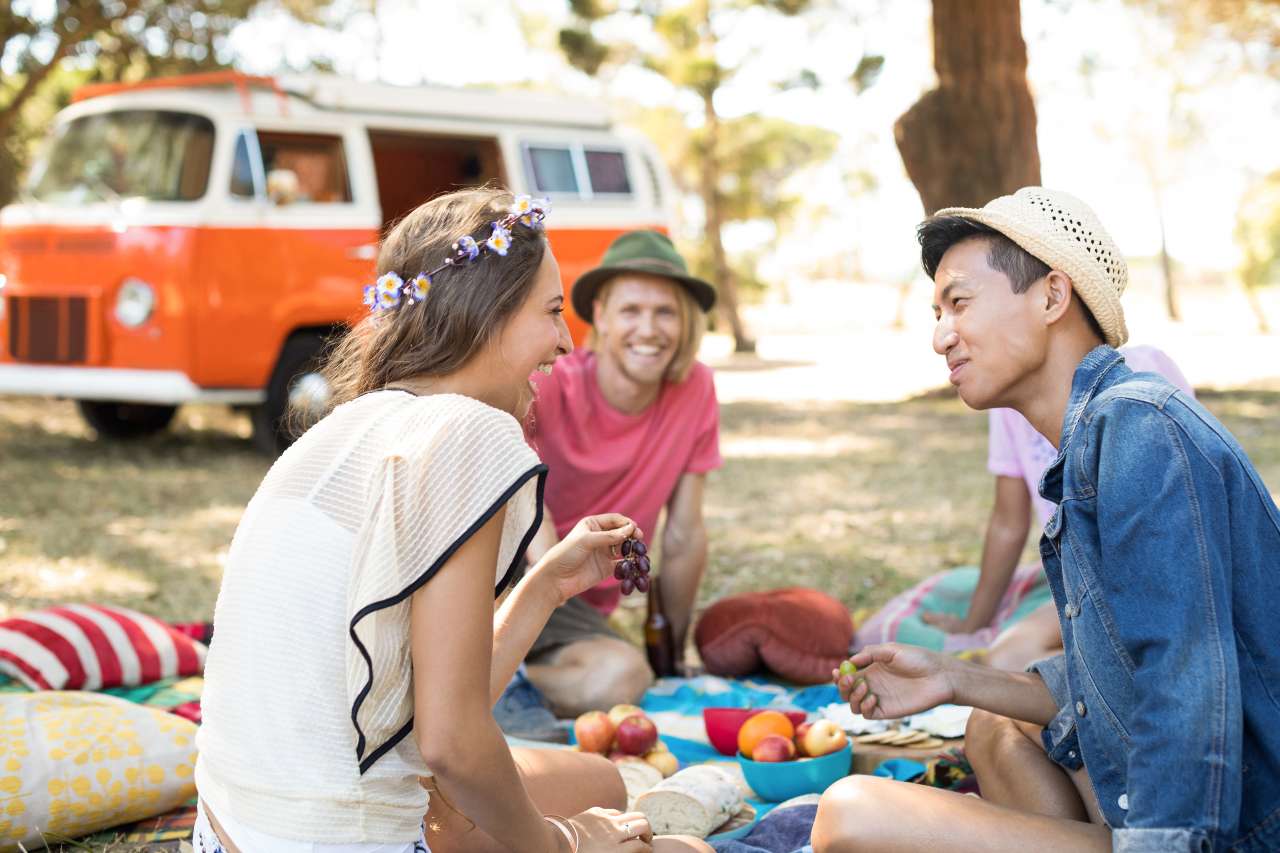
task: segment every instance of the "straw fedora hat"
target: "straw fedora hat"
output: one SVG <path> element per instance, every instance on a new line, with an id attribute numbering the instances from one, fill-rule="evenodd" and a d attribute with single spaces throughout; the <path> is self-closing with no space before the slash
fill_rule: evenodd
<path id="1" fill-rule="evenodd" d="M 711 284 L 689 274 L 685 261 L 668 236 L 656 231 L 640 230 L 625 233 L 616 238 L 607 250 L 598 267 L 585 273 L 576 280 L 571 291 L 571 300 L 575 312 L 587 323 L 593 322 L 593 304 L 597 291 L 609 279 L 624 273 L 645 273 L 670 279 L 688 291 L 703 311 L 708 311 L 716 304 L 716 290 Z"/>
<path id="2" fill-rule="evenodd" d="M 950 207 L 939 210 L 934 216 L 956 216 L 982 223 L 1005 235 L 1022 248 L 1052 268 L 1067 274 L 1072 280 L 1075 290 L 1098 322 L 1108 345 L 1118 348 L 1129 339 L 1120 299 L 1128 283 L 1127 265 L 1120 251 L 1091 208 L 1069 193 L 1037 187 L 1025 187 L 1010 195 L 996 198 L 981 208 Z"/>

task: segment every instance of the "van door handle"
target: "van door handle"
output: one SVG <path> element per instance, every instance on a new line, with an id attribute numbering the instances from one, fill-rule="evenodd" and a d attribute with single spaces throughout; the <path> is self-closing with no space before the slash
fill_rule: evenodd
<path id="1" fill-rule="evenodd" d="M 373 243 L 368 243 L 352 248 L 347 251 L 348 258 L 365 261 L 374 260 L 377 254 L 377 245 Z"/>

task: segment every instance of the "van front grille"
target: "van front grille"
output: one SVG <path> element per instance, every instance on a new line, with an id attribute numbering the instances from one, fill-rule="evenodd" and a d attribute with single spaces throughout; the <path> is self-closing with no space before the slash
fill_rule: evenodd
<path id="1" fill-rule="evenodd" d="M 9 354 L 17 361 L 52 363 L 81 363 L 87 361 L 87 299 L 83 297 L 20 297 L 12 296 L 7 299 L 8 335 Z"/>

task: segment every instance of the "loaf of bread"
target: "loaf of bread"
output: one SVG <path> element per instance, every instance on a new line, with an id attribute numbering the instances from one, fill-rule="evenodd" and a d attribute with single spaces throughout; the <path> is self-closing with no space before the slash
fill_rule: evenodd
<path id="1" fill-rule="evenodd" d="M 616 761 L 615 765 L 622 777 L 626 788 L 628 803 L 628 810 L 634 810 L 637 798 L 650 790 L 663 780 L 661 771 L 639 758 L 627 758 Z"/>
<path id="2" fill-rule="evenodd" d="M 636 799 L 635 808 L 646 815 L 655 835 L 668 834 L 683 834 L 704 838 L 735 815 L 743 804 L 742 791 L 732 775 L 714 766 L 700 765 L 679 771 Z"/>

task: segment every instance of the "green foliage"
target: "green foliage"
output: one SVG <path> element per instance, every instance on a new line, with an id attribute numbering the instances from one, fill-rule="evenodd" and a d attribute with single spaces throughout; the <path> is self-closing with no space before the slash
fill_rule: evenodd
<path id="1" fill-rule="evenodd" d="M 835 151 L 838 137 L 829 131 L 754 114 L 726 120 L 714 114 L 714 95 L 738 70 L 718 62 L 716 32 L 731 26 L 735 15 L 757 8 L 787 16 L 799 15 L 814 6 L 812 0 L 680 0 L 610 3 L 605 0 L 569 0 L 574 20 L 558 34 L 561 50 L 573 66 L 595 76 L 611 66 L 636 65 L 660 75 L 676 87 L 700 96 L 704 111 L 688 116 L 671 109 L 646 110 L 635 119 L 658 145 L 683 192 L 700 194 L 707 213 L 707 239 L 718 241 L 717 227 L 731 222 L 758 219 L 772 220 L 781 232 L 802 200 L 787 192 L 787 178 L 809 166 L 829 159 Z M 606 24 L 648 27 L 651 38 L 625 43 L 600 41 Z M 852 79 L 858 91 L 870 86 L 883 63 L 883 57 L 863 57 Z M 788 80 L 777 82 L 775 90 L 822 88 L 823 83 L 815 72 L 805 68 Z M 741 258 L 730 266 L 749 288 L 753 263 Z M 695 258 L 695 263 L 706 261 L 708 277 L 719 280 L 710 252 L 706 258 Z M 707 197 L 708 173 L 716 176 L 714 197 Z"/>
<path id="2" fill-rule="evenodd" d="M 69 101 L 71 91 L 83 83 L 125 81 L 226 68 L 232 60 L 225 43 L 232 29 L 247 18 L 264 0 L 56 0 L 49 4 L 26 2 L 15 8 L 11 0 L 0 0 L 0 56 L 9 56 L 17 69 L 0 77 L 0 205 L 13 197 L 18 174 L 24 169 L 33 148 L 55 112 Z M 315 23 L 330 0 L 281 0 L 279 6 L 301 21 Z"/>
<path id="3" fill-rule="evenodd" d="M 1280 170 L 1270 174 L 1252 186 L 1243 197 L 1238 211 L 1236 237 L 1243 254 L 1241 277 L 1245 286 L 1252 289 L 1264 286 L 1280 284 Z"/>
<path id="4" fill-rule="evenodd" d="M 839 139 L 835 133 L 821 128 L 797 124 L 780 119 L 751 114 L 724 122 L 721 154 L 724 167 L 721 188 L 725 201 L 726 218 L 732 220 L 769 219 L 782 224 L 802 200 L 786 190 L 786 179 L 812 165 L 830 160 Z"/>

